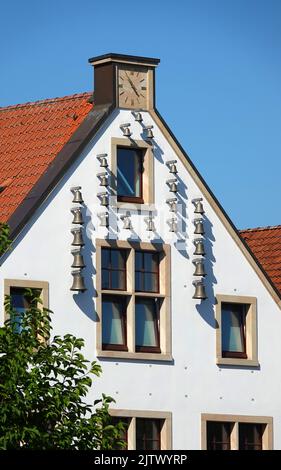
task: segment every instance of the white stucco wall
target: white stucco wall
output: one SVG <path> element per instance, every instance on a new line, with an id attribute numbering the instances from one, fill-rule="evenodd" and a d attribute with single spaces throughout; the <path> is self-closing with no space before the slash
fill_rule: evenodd
<path id="1" fill-rule="evenodd" d="M 171 244 L 172 276 L 172 347 L 173 363 L 162 363 L 132 360 L 101 360 L 103 371 L 102 378 L 95 381 L 95 389 L 89 400 L 95 399 L 102 391 L 116 399 L 116 408 L 170 411 L 173 415 L 173 448 L 178 449 L 200 449 L 200 413 L 240 414 L 274 416 L 274 447 L 281 450 L 281 370 L 280 366 L 281 350 L 280 334 L 281 328 L 281 312 L 256 274 L 249 264 L 208 203 L 204 199 L 206 238 L 206 264 L 208 275 L 205 282 L 209 299 L 203 302 L 193 300 L 193 230 L 194 207 L 190 200 L 201 196 L 200 191 L 156 125 L 148 114 L 143 113 L 144 124 L 154 124 L 155 146 L 155 205 L 158 213 L 154 219 L 158 237 Z M 103 212 L 96 195 L 100 190 L 96 173 L 101 171 L 96 157 L 97 153 L 107 153 L 110 167 L 111 137 L 122 137 L 119 123 L 130 122 L 134 139 L 142 139 L 141 128 L 129 111 L 116 112 L 106 123 L 33 218 L 17 240 L 12 251 L 7 256 L 1 268 L 0 296 L 3 302 L 3 280 L 7 278 L 48 281 L 50 285 L 49 299 L 51 308 L 55 313 L 53 317 L 54 334 L 70 333 L 84 338 L 86 343 L 85 354 L 92 361 L 95 357 L 95 239 L 106 237 L 107 229 L 99 227 L 97 212 Z M 217 367 L 215 356 L 214 298 L 215 294 L 257 296 L 258 314 L 258 355 L 261 369 L 242 367 Z M 83 294 L 73 294 L 69 289 L 72 283 L 71 268 L 72 261 L 71 248 L 72 195 L 70 188 L 81 184 L 85 204 L 88 208 L 86 217 L 88 238 L 85 237 L 84 259 L 87 265 L 84 274 L 88 291 Z M 164 199 L 172 196 L 165 182 L 171 176 L 164 161 L 178 159 L 179 197 L 183 203 L 183 218 L 187 228 L 185 241 L 178 245 L 176 234 L 171 234 L 165 220 L 172 218 Z M 146 215 L 132 214 L 131 218 L 135 233 L 144 241 L 151 241 L 144 222 Z M 121 229 L 123 223 L 119 221 L 118 239 L 127 239 L 128 232 Z"/>

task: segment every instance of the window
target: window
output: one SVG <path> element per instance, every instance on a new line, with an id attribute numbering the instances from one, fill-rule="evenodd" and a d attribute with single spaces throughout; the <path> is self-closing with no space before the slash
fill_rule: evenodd
<path id="1" fill-rule="evenodd" d="M 13 308 L 16 312 L 13 319 L 16 324 L 16 332 L 20 333 L 22 330 L 22 316 L 29 306 L 28 298 L 24 295 L 27 288 L 37 292 L 41 298 L 43 307 L 48 308 L 48 291 L 49 287 L 47 282 L 42 281 L 28 281 L 24 280 L 4 279 L 4 295 L 11 296 L 11 303 Z"/>
<path id="2" fill-rule="evenodd" d="M 148 359 L 171 360 L 170 337 L 170 249 L 169 245 L 106 240 L 96 240 L 97 250 L 97 312 L 100 320 L 97 325 L 97 353 L 99 357 L 115 357 Z"/>
<path id="3" fill-rule="evenodd" d="M 262 417 L 227 415 L 221 415 L 203 414 L 201 427 L 202 435 L 202 449 L 213 450 L 269 450 L 273 448 L 273 441 L 272 437 L 273 421 L 271 417 Z"/>
<path id="4" fill-rule="evenodd" d="M 143 251 L 136 251 L 135 256 L 135 287 L 136 291 L 149 292 L 159 292 L 159 254 Z"/>
<path id="5" fill-rule="evenodd" d="M 122 422 L 124 429 L 120 434 L 120 440 L 122 440 L 123 441 L 125 445 L 121 450 L 128 450 L 128 430 L 129 422 L 128 418 L 124 418 L 112 417 L 111 420 L 112 423 L 115 427 L 118 423 Z"/>
<path id="6" fill-rule="evenodd" d="M 145 204 L 149 206 L 154 203 L 154 157 L 151 143 L 141 140 L 136 140 L 132 141 L 124 138 L 112 138 L 111 161 L 111 171 L 113 176 L 112 185 L 113 191 L 112 202 L 116 201 L 116 205 L 130 208 Z"/>
<path id="7" fill-rule="evenodd" d="M 143 170 L 143 149 L 119 147 L 117 149 L 117 199 L 118 201 L 143 203 L 143 182 L 142 178 Z"/>
<path id="8" fill-rule="evenodd" d="M 119 250 L 115 249 L 103 248 L 102 251 L 102 289 L 117 290 L 126 290 L 126 260 L 127 250 Z"/>
<path id="9" fill-rule="evenodd" d="M 158 411 L 157 412 L 149 411 L 116 410 L 111 409 L 110 413 L 113 417 L 115 423 L 119 420 L 127 423 L 127 432 L 126 434 L 127 450 L 172 450 L 171 433 L 171 413 Z"/>
<path id="10" fill-rule="evenodd" d="M 258 366 L 257 347 L 257 327 L 256 298 L 252 297 L 248 297 L 221 295 L 217 295 L 216 314 L 217 325 L 216 334 L 216 360 L 217 364 L 225 365 L 244 366 Z"/>

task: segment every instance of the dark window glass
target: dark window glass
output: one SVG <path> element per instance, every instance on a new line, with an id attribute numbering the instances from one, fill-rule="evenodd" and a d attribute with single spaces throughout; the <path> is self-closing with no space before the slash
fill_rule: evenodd
<path id="1" fill-rule="evenodd" d="M 160 352 L 159 337 L 158 302 L 154 299 L 136 299 L 135 310 L 135 333 L 136 351 L 149 352 Z"/>
<path id="2" fill-rule="evenodd" d="M 227 422 L 223 422 L 209 421 L 207 424 L 207 450 L 230 450 L 230 440 L 231 430 L 233 425 Z"/>
<path id="3" fill-rule="evenodd" d="M 265 429 L 265 425 L 261 424 L 243 423 L 239 423 L 239 450 L 262 450 L 262 439 L 263 433 Z"/>
<path id="4" fill-rule="evenodd" d="M 130 148 L 117 148 L 117 199 L 120 201 L 143 202 L 142 187 L 143 159 L 143 150 Z"/>
<path id="5" fill-rule="evenodd" d="M 22 319 L 25 312 L 30 308 L 30 304 L 26 296 L 26 292 L 27 293 L 25 288 L 16 288 L 12 287 L 10 290 L 11 301 L 11 305 L 14 310 L 15 311 L 13 315 L 12 320 L 15 326 L 15 333 L 21 333 L 23 328 L 22 327 Z M 34 295 L 40 295 L 40 291 L 34 289 Z"/>
<path id="6" fill-rule="evenodd" d="M 154 419 L 136 418 L 136 450 L 161 450 L 161 440 L 160 438 L 161 428 L 163 424 L 163 420 L 158 419 Z"/>
<path id="7" fill-rule="evenodd" d="M 155 253 L 143 251 L 135 251 L 135 287 L 136 291 L 143 292 L 159 292 L 159 253 Z"/>
<path id="8" fill-rule="evenodd" d="M 105 297 L 104 295 L 102 303 L 102 345 L 103 349 L 114 350 L 127 350 L 126 329 L 126 301 L 124 298 L 120 298 Z"/>
<path id="9" fill-rule="evenodd" d="M 222 303 L 222 357 L 234 357 L 247 358 L 246 349 L 246 340 L 245 336 L 246 322 L 246 314 L 247 306 L 243 304 L 229 303 Z"/>
<path id="10" fill-rule="evenodd" d="M 120 450 L 127 450 L 128 448 L 128 432 L 129 420 L 128 418 L 118 417 L 112 417 L 112 423 L 115 427 L 118 423 L 122 422 L 124 429 L 120 434 L 120 441 L 122 441 L 126 444 L 125 445 L 122 449 L 117 449 Z"/>
<path id="11" fill-rule="evenodd" d="M 127 251 L 107 248 L 102 248 L 102 289 L 121 290 L 126 290 L 126 267 Z"/>

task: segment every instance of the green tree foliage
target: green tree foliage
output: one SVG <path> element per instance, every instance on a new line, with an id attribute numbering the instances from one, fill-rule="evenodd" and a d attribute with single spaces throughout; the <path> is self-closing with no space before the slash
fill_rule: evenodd
<path id="1" fill-rule="evenodd" d="M 0 256 L 7 250 L 10 245 L 9 235 L 10 231 L 8 225 L 3 223 L 0 223 Z"/>
<path id="2" fill-rule="evenodd" d="M 56 336 L 50 341 L 51 325 L 50 311 L 41 307 L 38 293 L 27 289 L 25 294 L 29 307 L 23 315 L 13 310 L 10 297 L 5 299 L 5 307 L 7 318 L 4 327 L 0 328 L 0 449 L 17 449 L 22 448 L 43 450 L 44 449 L 99 449 L 106 450 L 122 448 L 123 443 L 120 437 L 124 429 L 122 423 L 113 426 L 108 410 L 110 403 L 114 400 L 104 395 L 94 402 L 94 408 L 85 402 L 85 398 L 92 384 L 92 376 L 100 376 L 101 367 L 95 362 L 91 363 L 85 359 L 81 351 L 84 345 L 84 340 L 68 334 L 62 337 Z"/>

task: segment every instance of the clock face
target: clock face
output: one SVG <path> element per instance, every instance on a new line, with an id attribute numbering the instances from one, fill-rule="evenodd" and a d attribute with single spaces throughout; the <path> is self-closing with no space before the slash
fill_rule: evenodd
<path id="1" fill-rule="evenodd" d="M 144 68 L 120 67 L 118 70 L 118 87 L 119 107 L 134 109 L 147 109 L 148 84 L 147 75 L 147 70 Z"/>

